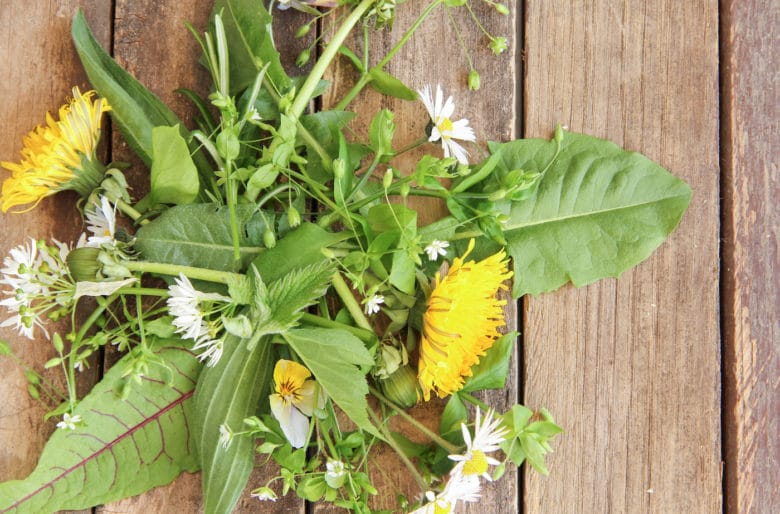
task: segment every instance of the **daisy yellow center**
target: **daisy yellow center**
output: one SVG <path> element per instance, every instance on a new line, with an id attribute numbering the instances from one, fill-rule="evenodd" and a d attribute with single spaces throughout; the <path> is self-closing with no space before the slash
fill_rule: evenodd
<path id="1" fill-rule="evenodd" d="M 434 506 L 434 514 L 450 514 L 452 511 L 452 506 L 450 502 L 442 500 L 438 500 Z"/>
<path id="2" fill-rule="evenodd" d="M 481 475 L 487 472 L 488 468 L 488 462 L 485 453 L 479 450 L 474 450 L 471 454 L 471 458 L 465 461 L 463 468 L 463 475 Z"/>
<path id="3" fill-rule="evenodd" d="M 473 247 L 473 240 L 463 257 L 455 259 L 447 275 L 442 278 L 437 276 L 423 320 L 418 376 L 425 401 L 429 400 L 432 392 L 443 398 L 461 389 L 464 383 L 464 378 L 472 375 L 471 369 L 500 336 L 498 329 L 504 325 L 503 307 L 506 302 L 496 297 L 499 290 L 507 287 L 502 283 L 513 275 L 507 268 L 506 256 L 503 251 L 478 262 L 464 260 Z"/>
<path id="4" fill-rule="evenodd" d="M 451 138 L 451 134 L 453 130 L 453 123 L 450 118 L 444 117 L 439 117 L 436 124 L 437 128 L 443 139 L 447 140 Z"/>

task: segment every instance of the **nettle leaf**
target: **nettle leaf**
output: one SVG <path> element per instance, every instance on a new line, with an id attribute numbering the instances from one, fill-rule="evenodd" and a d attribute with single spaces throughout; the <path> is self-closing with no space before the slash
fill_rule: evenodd
<path id="1" fill-rule="evenodd" d="M 329 396 L 350 418 L 360 428 L 380 437 L 369 420 L 367 412 L 368 406 L 366 398 L 369 391 L 366 375 L 374 363 L 373 357 L 360 340 L 348 332 L 340 329 L 292 329 L 284 334 L 285 340 L 312 372 L 318 382 Z"/>
<path id="2" fill-rule="evenodd" d="M 141 254 L 142 258 L 150 261 L 238 272 L 246 269 L 249 263 L 263 251 L 260 236 L 263 232 L 255 227 L 250 231 L 241 229 L 239 239 L 241 258 L 238 262 L 234 260 L 229 211 L 226 207 L 220 208 L 213 204 L 193 204 L 177 206 L 169 209 L 152 222 L 140 228 L 136 235 L 135 247 Z M 260 214 L 255 215 L 256 207 L 249 205 L 236 205 L 236 211 L 239 227 L 247 227 L 252 224 L 264 223 Z M 249 237 L 251 232 L 255 237 Z"/>
<path id="3" fill-rule="evenodd" d="M 185 141 L 179 133 L 179 125 L 171 127 L 163 126 L 153 127 L 152 136 L 153 159 L 151 169 L 151 195 L 155 203 L 180 204 L 192 203 L 197 197 L 199 188 L 197 170 L 190 156 L 189 149 Z"/>
<path id="4" fill-rule="evenodd" d="M 83 419 L 75 430 L 56 430 L 47 443 L 36 468 L 26 479 L 0 483 L 0 512 L 51 512 L 61 510 L 78 510 L 139 494 L 152 488 L 170 483 L 183 471 L 193 472 L 199 469 L 197 457 L 191 444 L 188 421 L 192 416 L 192 396 L 201 366 L 197 358 L 176 340 L 164 341 L 155 352 L 160 360 L 151 365 L 139 384 L 133 384 L 126 398 L 120 401 L 116 393 L 127 379 L 123 375 L 129 356 L 119 361 L 78 405 L 74 412 Z"/>
<path id="5" fill-rule="evenodd" d="M 582 286 L 606 277 L 615 277 L 648 257 L 678 224 L 690 201 L 691 191 L 687 184 L 641 154 L 627 151 L 608 141 L 581 134 L 564 133 L 558 155 L 556 142 L 537 139 L 519 140 L 501 145 L 491 144 L 491 152 L 501 151 L 503 158 L 498 167 L 506 171 L 518 170 L 544 172 L 535 192 L 526 199 L 512 204 L 509 221 L 502 227 L 514 262 L 514 296 L 551 291 L 570 281 L 576 286 Z"/>
<path id="6" fill-rule="evenodd" d="M 248 341 L 228 334 L 224 340 L 224 352 L 216 366 L 204 368 L 197 385 L 194 398 L 193 427 L 195 445 L 199 453 L 203 476 L 204 509 L 206 514 L 231 512 L 246 485 L 254 465 L 254 439 L 242 436 L 234 437 L 228 446 L 221 445 L 219 427 L 224 424 L 234 431 L 243 430 L 243 419 L 256 415 L 263 395 L 268 393 L 272 372 L 271 352 L 272 344 L 269 338 L 259 338 L 249 351 Z"/>
<path id="7" fill-rule="evenodd" d="M 327 292 L 334 270 L 329 261 L 322 261 L 311 265 L 291 271 L 271 284 L 268 289 L 268 304 L 271 308 L 273 321 L 286 328 L 290 328 L 295 325 L 300 318 L 305 308 L 313 304 Z"/>
<path id="8" fill-rule="evenodd" d="M 281 64 L 280 55 L 274 46 L 271 27 L 272 18 L 262 0 L 217 0 L 214 5 L 212 16 L 221 12 L 228 44 L 231 95 L 237 93 L 251 85 L 264 65 L 269 64 L 267 75 L 278 90 L 284 91 L 292 84 Z"/>

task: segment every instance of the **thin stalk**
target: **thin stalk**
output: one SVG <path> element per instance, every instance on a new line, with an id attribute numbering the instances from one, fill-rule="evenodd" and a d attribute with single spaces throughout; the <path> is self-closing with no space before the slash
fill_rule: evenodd
<path id="1" fill-rule="evenodd" d="M 491 410 L 491 407 L 486 404 L 472 395 L 464 391 L 460 391 L 459 394 L 461 398 L 479 407 L 485 411 Z"/>
<path id="2" fill-rule="evenodd" d="M 128 216 L 134 221 L 138 221 L 143 215 L 132 206 L 120 199 L 116 201 L 116 207 L 122 212 Z M 145 219 L 141 220 L 140 224 L 143 225 L 147 224 L 150 221 Z"/>
<path id="3" fill-rule="evenodd" d="M 372 343 L 376 338 L 374 332 L 344 324 L 308 313 L 304 313 L 300 320 L 304 322 L 313 325 L 325 328 L 330 328 L 346 330 L 365 343 Z"/>
<path id="4" fill-rule="evenodd" d="M 414 418 L 397 405 L 387 398 L 376 388 L 369 386 L 370 393 L 393 410 L 397 414 L 403 418 L 418 430 L 429 438 L 435 443 L 449 453 L 454 454 L 459 452 L 460 448 L 447 441 L 437 434 L 429 429 Z"/>
<path id="5" fill-rule="evenodd" d="M 387 428 L 382 420 L 378 418 L 377 414 L 372 409 L 368 409 L 368 412 L 377 428 L 384 438 L 386 443 L 395 451 L 400 459 L 410 472 L 420 488 L 421 491 L 425 491 L 428 489 L 428 485 L 424 480 L 416 468 L 396 442 L 392 434 Z"/>
<path id="6" fill-rule="evenodd" d="M 306 80 L 297 94 L 288 114 L 296 122 L 303 113 L 315 89 L 331 62 L 338 54 L 339 49 L 349 35 L 354 26 L 359 22 L 363 15 L 376 0 L 362 0 L 347 17 L 344 22 L 338 29 L 331 40 L 325 48 L 322 55 L 313 67 Z M 442 0 L 436 0 L 437 3 Z"/>
<path id="7" fill-rule="evenodd" d="M 335 273 L 332 279 L 332 283 L 337 293 L 350 314 L 358 326 L 373 333 L 373 329 L 353 295 L 349 287 L 343 279 L 340 273 Z"/>
<path id="8" fill-rule="evenodd" d="M 182 273 L 189 278 L 224 284 L 228 284 L 231 280 L 240 279 L 243 275 L 237 273 L 213 270 L 209 269 L 178 265 L 143 261 L 126 261 L 121 264 L 131 271 L 146 273 L 153 273 L 171 276 L 177 276 Z"/>

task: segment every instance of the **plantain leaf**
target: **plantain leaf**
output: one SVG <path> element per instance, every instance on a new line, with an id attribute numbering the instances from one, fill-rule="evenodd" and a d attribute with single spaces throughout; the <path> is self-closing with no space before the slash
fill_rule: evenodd
<path id="1" fill-rule="evenodd" d="M 274 45 L 271 27 L 272 17 L 261 0 L 217 0 L 214 5 L 212 15 L 221 12 L 227 39 L 229 54 L 230 86 L 231 94 L 238 93 L 252 84 L 263 66 L 268 65 L 267 76 L 279 91 L 284 91 L 292 84 L 281 64 L 280 55 Z"/>
<path id="2" fill-rule="evenodd" d="M 502 160 L 496 168 L 505 173 L 521 169 L 527 172 L 545 172 L 535 192 L 524 200 L 512 203 L 509 220 L 503 227 L 508 249 L 514 260 L 514 296 L 551 291 L 570 281 L 578 287 L 606 277 L 615 277 L 647 258 L 678 224 L 690 201 L 691 193 L 689 186 L 643 155 L 626 151 L 611 142 L 582 134 L 565 133 L 560 143 L 560 150 L 556 156 L 557 142 L 537 139 L 519 140 L 504 144 L 490 144 L 491 152 L 502 151 Z"/>
<path id="3" fill-rule="evenodd" d="M 152 165 L 152 131 L 155 126 L 174 126 L 178 124 L 181 135 L 187 141 L 191 140 L 189 132 L 174 113 L 165 104 L 111 58 L 103 49 L 94 37 L 80 9 L 75 14 L 72 26 L 72 38 L 79 56 L 91 83 L 102 97 L 106 98 L 111 107 L 111 115 L 129 146 L 134 150 L 147 166 Z M 190 143 L 190 150 L 203 182 L 208 185 L 213 182 L 210 166 L 198 149 L 196 143 Z"/>
<path id="4" fill-rule="evenodd" d="M 220 444 L 220 426 L 225 425 L 235 431 L 243 430 L 243 419 L 256 415 L 262 394 L 268 392 L 272 371 L 271 352 L 272 344 L 269 337 L 260 338 L 250 351 L 246 340 L 228 334 L 224 341 L 224 353 L 216 366 L 204 368 L 196 389 L 194 401 L 193 429 L 195 445 L 199 453 L 203 476 L 204 509 L 206 514 L 227 513 L 231 512 L 247 482 L 254 464 L 254 440 L 248 437 L 236 436 L 228 446 Z"/>
<path id="5" fill-rule="evenodd" d="M 119 399 L 116 392 L 126 380 L 123 375 L 129 355 L 119 361 L 78 405 L 73 414 L 81 416 L 82 422 L 73 430 L 57 430 L 51 437 L 45 447 L 35 470 L 25 479 L 0 483 L 0 513 L 52 512 L 60 510 L 78 510 L 142 493 L 154 487 L 168 484 L 183 471 L 193 472 L 198 470 L 198 460 L 190 441 L 188 421 L 192 415 L 192 396 L 201 366 L 197 358 L 177 340 L 168 340 L 155 353 L 159 359 L 150 365 L 140 384 L 133 384 L 124 400 Z"/>
<path id="6" fill-rule="evenodd" d="M 176 206 L 166 211 L 158 218 L 139 229 L 136 235 L 135 247 L 141 254 L 143 258 L 150 261 L 238 272 L 244 270 L 252 259 L 256 258 L 263 250 L 261 243 L 265 224 L 261 215 L 255 215 L 256 208 L 251 205 L 236 205 L 238 224 L 241 229 L 239 242 L 242 259 L 234 262 L 229 212 L 227 208 L 220 208 L 213 204 L 193 204 Z"/>
<path id="7" fill-rule="evenodd" d="M 350 333 L 340 329 L 317 329 L 292 329 L 284 334 L 285 340 L 312 372 L 318 382 L 329 396 L 350 418 L 358 427 L 380 437 L 368 418 L 366 397 L 369 391 L 365 375 L 374 363 L 373 357 L 362 342 Z"/>

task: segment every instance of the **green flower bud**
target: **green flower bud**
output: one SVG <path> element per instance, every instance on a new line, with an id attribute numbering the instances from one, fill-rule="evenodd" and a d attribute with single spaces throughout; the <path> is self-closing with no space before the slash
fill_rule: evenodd
<path id="1" fill-rule="evenodd" d="M 502 53 L 506 50 L 508 46 L 507 42 L 507 38 L 503 37 L 497 37 L 490 40 L 489 46 L 495 55 L 498 55 Z"/>
<path id="2" fill-rule="evenodd" d="M 302 51 L 299 55 L 296 60 L 296 65 L 300 67 L 305 65 L 309 61 L 310 57 L 310 50 L 307 48 Z"/>
<path id="3" fill-rule="evenodd" d="M 468 76 L 468 88 L 474 91 L 479 90 L 481 85 L 481 81 L 480 76 L 476 69 L 471 69 Z"/>
<path id="4" fill-rule="evenodd" d="M 263 241 L 266 248 L 272 248 L 276 246 L 276 238 L 274 232 L 269 228 L 264 231 L 263 237 Z"/>
<path id="5" fill-rule="evenodd" d="M 509 11 L 508 7 L 500 3 L 497 3 L 493 4 L 494 8 L 501 14 L 504 15 L 508 15 L 510 11 Z"/>
<path id="6" fill-rule="evenodd" d="M 294 228 L 300 225 L 301 221 L 301 216 L 297 209 L 293 206 L 290 206 L 287 212 L 287 217 L 288 223 L 291 228 Z"/>
<path id="7" fill-rule="evenodd" d="M 75 281 L 94 281 L 99 280 L 99 273 L 102 266 L 99 264 L 98 259 L 100 252 L 100 248 L 86 247 L 72 249 L 68 254 L 66 260 L 71 275 Z"/>
<path id="8" fill-rule="evenodd" d="M 494 202 L 502 199 L 506 197 L 507 192 L 503 189 L 499 189 L 488 196 L 488 200 L 492 202 Z"/>
<path id="9" fill-rule="evenodd" d="M 388 168 L 385 173 L 383 179 L 383 186 L 385 190 L 389 189 L 391 187 L 393 180 L 393 172 L 391 168 Z"/>
<path id="10" fill-rule="evenodd" d="M 406 365 L 400 367 L 386 379 L 380 380 L 379 384 L 385 396 L 394 403 L 404 408 L 409 408 L 415 405 L 418 401 L 419 397 L 417 376 L 414 370 L 410 366 Z"/>
<path id="11" fill-rule="evenodd" d="M 311 26 L 310 24 L 306 24 L 301 26 L 298 30 L 295 35 L 296 38 L 300 38 L 305 36 L 306 35 L 310 32 Z"/>

